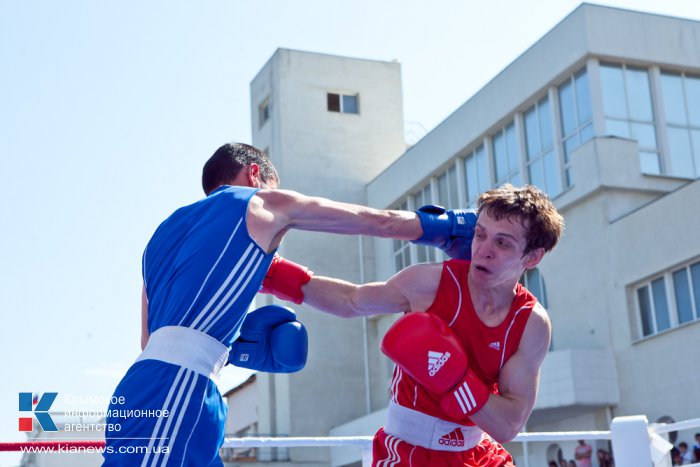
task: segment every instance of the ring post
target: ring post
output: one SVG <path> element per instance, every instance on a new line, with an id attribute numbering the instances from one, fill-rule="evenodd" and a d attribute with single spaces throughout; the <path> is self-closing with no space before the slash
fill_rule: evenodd
<path id="1" fill-rule="evenodd" d="M 622 466 L 649 467 L 654 466 L 658 467 L 669 466 L 666 446 L 658 443 L 662 439 L 657 440 L 651 438 L 659 435 L 649 433 L 648 421 L 644 415 L 638 416 L 627 416 L 614 418 L 611 425 L 612 445 L 616 464 Z"/>

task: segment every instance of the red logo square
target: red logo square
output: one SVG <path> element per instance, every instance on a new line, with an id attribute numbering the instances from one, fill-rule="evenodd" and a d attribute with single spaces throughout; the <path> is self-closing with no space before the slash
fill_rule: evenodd
<path id="1" fill-rule="evenodd" d="M 33 429 L 33 419 L 31 418 L 30 418 L 23 417 L 19 418 L 19 431 L 24 432 L 31 432 Z"/>

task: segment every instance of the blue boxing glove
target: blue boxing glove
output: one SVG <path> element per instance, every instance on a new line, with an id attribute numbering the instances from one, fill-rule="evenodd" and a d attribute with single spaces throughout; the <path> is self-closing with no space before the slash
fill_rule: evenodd
<path id="1" fill-rule="evenodd" d="M 300 370 L 305 366 L 308 352 L 308 337 L 306 329 L 296 318 L 296 314 L 290 308 L 276 305 L 268 305 L 249 312 L 243 323 L 240 335 L 233 344 L 229 357 L 229 363 L 239 367 L 272 373 L 292 373 Z"/>
<path id="2" fill-rule="evenodd" d="M 427 205 L 420 208 L 416 213 L 420 219 L 423 235 L 412 243 L 437 247 L 444 251 L 449 257 L 459 259 L 471 259 L 471 245 L 477 220 L 477 212 L 472 210 L 447 210 L 441 206 Z"/>

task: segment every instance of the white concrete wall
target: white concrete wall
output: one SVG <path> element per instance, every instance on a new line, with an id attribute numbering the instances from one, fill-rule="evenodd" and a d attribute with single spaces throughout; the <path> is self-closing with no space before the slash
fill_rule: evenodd
<path id="1" fill-rule="evenodd" d="M 282 187 L 346 202 L 366 204 L 365 188 L 367 183 L 404 151 L 400 67 L 398 63 L 354 59 L 279 49 L 251 84 L 251 105 L 254 125 L 253 144 L 261 148 L 268 147 L 271 158 L 279 170 Z M 367 412 L 362 320 L 344 320 L 299 306 L 296 310 L 309 331 L 309 360 L 304 371 L 286 377 L 288 382 L 283 384 L 280 376 L 266 378 L 266 388 L 261 385 L 261 402 L 273 392 L 276 403 L 269 413 L 261 413 L 261 431 L 266 423 L 270 430 L 300 436 L 327 435 L 329 428 Z M 281 255 L 306 265 L 318 273 L 357 282 L 361 281 L 359 257 L 360 243 L 357 237 L 290 231 L 279 251 Z M 327 92 L 359 95 L 359 114 L 328 112 Z M 300 463 L 328 459 L 328 451 L 296 449 L 291 452 L 292 459 Z M 368 239 L 361 242 L 365 258 L 363 280 L 374 278 L 372 242 Z M 271 101 L 271 120 L 261 128 L 256 128 L 258 104 L 267 98 Z M 375 358 L 370 364 L 370 376 L 382 373 Z M 374 406 L 384 405 L 386 399 L 382 394 Z M 378 391 L 370 391 L 370 399 L 377 397 Z M 274 416 L 274 423 L 262 419 Z M 371 324 L 368 331 L 376 333 Z M 381 375 L 382 385 L 387 376 Z"/>
<path id="2" fill-rule="evenodd" d="M 583 65 L 605 59 L 636 64 L 700 70 L 700 26 L 698 22 L 583 4 L 395 162 L 402 151 L 399 65 L 279 50 L 251 84 L 254 145 L 268 149 L 281 174 L 283 187 L 378 207 L 390 207 L 473 146 Z M 679 420 L 700 416 L 700 400 L 688 395 L 700 393 L 699 380 L 692 368 L 700 338 L 700 324 L 696 322 L 651 338 L 638 340 L 631 290 L 634 285 L 649 276 L 700 255 L 699 219 L 700 181 L 684 187 L 688 179 L 641 175 L 637 143 L 625 139 L 596 137 L 572 153 L 574 185 L 554 200 L 567 220 L 567 230 L 558 247 L 540 266 L 547 288 L 555 351 L 548 360 L 563 359 L 569 394 L 557 408 L 555 390 L 543 387 L 539 412 L 527 429 L 536 431 L 609 428 L 610 415 L 646 414 L 651 421 L 668 414 Z M 333 426 L 349 426 L 366 415 L 361 321 L 330 319 L 299 306 L 300 315 L 309 327 L 311 342 L 310 364 L 304 371 L 288 378 L 290 433 L 301 435 L 323 434 Z M 357 281 L 360 275 L 357 240 L 295 232 L 286 241 L 280 253 L 309 266 L 318 273 Z M 379 351 L 379 340 L 395 317 L 369 319 L 370 405 L 373 411 L 386 404 L 390 365 Z M 394 272 L 392 241 L 364 239 L 365 280 L 386 279 Z M 325 107 L 325 92 L 360 92 L 360 115 L 328 114 Z M 270 123 L 257 129 L 257 105 L 269 96 L 272 113 Z M 531 460 L 544 464 L 547 446 L 531 445 Z M 297 455 L 299 463 L 329 460 L 325 457 Z M 570 458 L 576 443 L 562 444 L 565 457 Z M 602 128 L 602 111 L 594 108 L 597 129 Z M 616 377 L 619 387 L 595 388 Z M 269 383 L 260 386 L 261 394 L 277 393 Z M 513 453 L 518 457 L 523 449 L 513 444 Z M 576 366 L 583 366 L 585 374 L 575 375 Z M 587 395 L 577 390 L 587 386 L 593 391 Z M 557 375 L 543 375 L 543 385 Z M 592 88 L 594 106 L 601 103 Z M 272 415 L 261 408 L 261 419 Z"/>
<path id="3" fill-rule="evenodd" d="M 257 422 L 258 422 L 258 393 L 257 382 L 247 385 L 238 391 L 232 394 L 227 397 L 228 416 L 227 416 L 225 433 L 228 437 Z"/>

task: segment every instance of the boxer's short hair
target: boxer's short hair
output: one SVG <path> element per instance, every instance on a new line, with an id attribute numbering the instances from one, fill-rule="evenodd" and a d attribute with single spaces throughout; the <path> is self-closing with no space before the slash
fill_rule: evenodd
<path id="1" fill-rule="evenodd" d="M 525 253 L 542 247 L 547 253 L 554 248 L 564 229 L 564 219 L 557 211 L 555 207 L 547 195 L 536 187 L 531 185 L 527 185 L 517 188 L 510 184 L 505 184 L 500 187 L 482 193 L 478 200 L 477 207 L 479 213 L 488 209 L 489 215 L 498 220 L 505 218 L 519 222 L 527 229 Z"/>
<path id="2" fill-rule="evenodd" d="M 242 168 L 248 164 L 255 163 L 259 166 L 261 179 L 264 183 L 268 183 L 274 180 L 278 182 L 279 178 L 276 169 L 266 154 L 254 147 L 243 143 L 227 143 L 217 149 L 216 151 L 204 165 L 202 175 L 202 186 L 204 191 L 207 195 L 220 186 L 227 184 L 236 177 Z"/>

